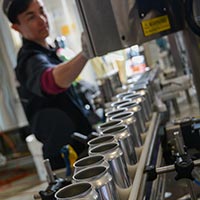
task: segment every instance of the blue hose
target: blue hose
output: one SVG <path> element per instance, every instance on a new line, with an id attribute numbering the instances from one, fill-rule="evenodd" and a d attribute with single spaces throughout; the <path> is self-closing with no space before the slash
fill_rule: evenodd
<path id="1" fill-rule="evenodd" d="M 196 183 L 199 187 L 200 185 L 200 181 L 196 179 L 194 179 L 194 183 Z"/>

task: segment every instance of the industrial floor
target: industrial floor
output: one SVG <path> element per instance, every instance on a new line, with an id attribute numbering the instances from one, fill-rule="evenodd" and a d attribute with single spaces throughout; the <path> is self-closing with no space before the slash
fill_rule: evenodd
<path id="1" fill-rule="evenodd" d="M 9 163 L 10 168 L 3 169 L 0 166 L 0 200 L 29 200 L 33 199 L 33 195 L 37 193 L 40 190 L 46 188 L 47 184 L 45 183 L 41 183 L 38 176 L 31 156 L 27 156 L 23 158 L 16 159 Z M 176 114 L 172 106 L 170 107 L 171 113 L 171 120 L 176 118 L 180 118 L 190 116 L 199 116 L 199 109 L 195 93 L 193 89 L 191 89 L 190 94 L 192 98 L 192 103 L 190 104 L 188 103 L 184 94 L 181 95 L 178 99 L 178 103 L 180 110 L 180 115 Z M 167 175 L 166 190 L 166 199 L 171 200 L 180 200 L 187 199 L 188 190 L 187 185 L 183 182 L 176 182 L 174 179 L 175 173 L 171 173 Z M 16 176 L 16 180 L 10 181 L 6 184 L 1 184 L 3 175 L 7 174 L 8 175 L 13 172 L 13 176 Z M 195 191 L 200 191 L 200 186 L 195 186 Z"/>

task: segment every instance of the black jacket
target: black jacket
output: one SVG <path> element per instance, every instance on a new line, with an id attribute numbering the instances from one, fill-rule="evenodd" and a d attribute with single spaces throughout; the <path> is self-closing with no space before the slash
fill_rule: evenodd
<path id="1" fill-rule="evenodd" d="M 58 155 L 61 147 L 66 144 L 71 143 L 70 135 L 74 132 L 79 132 L 87 135 L 92 132 L 92 128 L 86 116 L 86 111 L 81 103 L 81 99 L 78 97 L 74 87 L 72 86 L 65 91 L 57 95 L 50 95 L 43 92 L 40 85 L 40 79 L 42 74 L 47 68 L 52 67 L 62 62 L 56 55 L 55 48 L 47 49 L 33 42 L 23 39 L 23 45 L 18 54 L 16 72 L 17 79 L 20 83 L 20 95 L 32 131 L 36 136 L 36 138 L 44 144 L 44 149 L 43 147 L 45 157 L 49 157 L 53 155 Z M 79 153 L 82 151 L 81 144 L 78 148 L 75 144 L 75 148 Z"/>

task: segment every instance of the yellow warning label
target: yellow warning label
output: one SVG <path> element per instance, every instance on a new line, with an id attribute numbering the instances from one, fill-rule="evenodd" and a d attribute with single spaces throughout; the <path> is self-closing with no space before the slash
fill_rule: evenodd
<path id="1" fill-rule="evenodd" d="M 164 16 L 158 17 L 151 19 L 142 21 L 142 25 L 143 31 L 145 36 L 149 36 L 154 34 L 159 33 L 163 31 L 169 30 L 171 28 L 168 16 L 166 15 Z"/>

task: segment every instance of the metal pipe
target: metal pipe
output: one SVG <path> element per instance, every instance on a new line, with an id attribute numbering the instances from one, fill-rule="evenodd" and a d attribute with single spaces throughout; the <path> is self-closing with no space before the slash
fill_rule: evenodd
<path id="1" fill-rule="evenodd" d="M 150 138 L 150 141 L 148 148 L 147 152 L 144 151 L 146 149 L 143 149 L 143 152 L 147 155 L 145 155 L 146 157 L 146 163 L 150 164 L 151 160 L 151 157 L 153 153 L 153 150 L 154 146 L 157 133 L 160 121 L 160 117 L 161 117 L 159 113 L 158 112 L 158 117 L 157 115 L 156 119 L 152 120 L 151 124 L 152 123 L 154 124 L 152 128 L 154 129 L 152 130 L 150 130 L 150 127 L 149 130 L 150 131 L 152 131 Z M 144 192 L 146 184 L 147 176 L 147 174 L 143 174 L 142 184 L 141 182 L 140 187 L 140 191 L 137 192 L 139 192 L 137 198 L 137 200 L 142 200 L 144 197 Z M 149 134 L 148 132 L 147 134 Z M 146 139 L 147 141 L 147 138 Z M 143 171 L 144 173 L 144 170 Z"/>
<path id="2" fill-rule="evenodd" d="M 175 165 L 167 165 L 169 166 L 160 167 L 156 168 L 156 172 L 157 174 L 161 174 L 170 172 L 175 171 Z M 200 159 L 196 160 L 194 160 L 193 163 L 194 163 L 194 167 L 200 166 Z"/>
<path id="3" fill-rule="evenodd" d="M 177 150 L 180 155 L 184 155 L 185 153 L 184 147 L 184 143 L 181 137 L 181 135 L 179 131 L 175 131 L 173 135 L 174 135 L 175 143 Z"/>
<path id="4" fill-rule="evenodd" d="M 50 164 L 49 159 L 45 159 L 43 162 L 47 173 L 47 179 L 49 183 L 51 183 L 55 182 L 55 178 L 51 167 Z"/>
<path id="5" fill-rule="evenodd" d="M 134 200 L 143 199 L 144 190 L 144 186 L 143 182 L 146 182 L 147 174 L 144 174 L 144 169 L 146 165 L 147 156 L 151 155 L 152 151 L 150 152 L 149 150 L 150 146 L 154 146 L 154 144 L 152 142 L 152 136 L 155 135 L 156 135 L 159 123 L 160 123 L 160 114 L 158 113 L 153 113 L 152 119 L 150 125 L 150 126 L 147 132 L 147 135 L 142 153 L 140 157 L 140 160 L 138 164 L 137 170 L 133 184 L 134 186 L 131 191 L 129 196 L 129 200 Z"/>
<path id="6" fill-rule="evenodd" d="M 152 157 L 155 142 L 157 134 L 158 127 L 160 122 L 160 114 L 159 117 L 156 122 L 154 129 L 154 133 L 152 134 L 151 145 L 150 145 L 148 154 L 149 156 L 147 158 L 147 163 L 146 161 L 147 165 L 150 165 L 151 159 L 151 155 Z"/>
<path id="7" fill-rule="evenodd" d="M 199 41 L 199 38 L 198 38 L 193 34 L 191 30 L 187 29 L 183 31 L 183 34 L 186 47 L 186 52 L 189 59 L 189 63 L 191 67 L 192 71 L 192 72 L 194 83 L 196 89 L 198 101 L 199 105 L 200 103 L 200 80 L 198 75 L 200 72 L 200 68 L 198 67 L 200 62 L 200 56 L 199 58 L 200 49 L 198 45 Z"/>
<path id="8" fill-rule="evenodd" d="M 156 168 L 156 172 L 158 175 L 161 174 L 170 172 L 175 171 L 175 166 L 174 165 L 170 165 L 168 166 L 160 167 Z"/>

